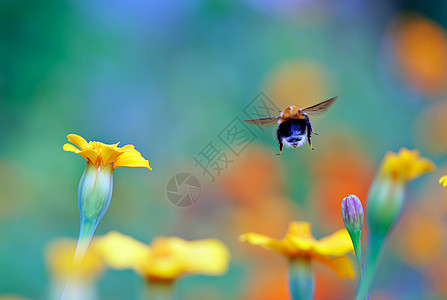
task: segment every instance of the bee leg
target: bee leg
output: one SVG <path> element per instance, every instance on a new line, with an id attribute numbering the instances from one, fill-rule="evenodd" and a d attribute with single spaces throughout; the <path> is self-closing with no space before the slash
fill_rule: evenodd
<path id="1" fill-rule="evenodd" d="M 313 151 L 314 149 L 312 146 L 311 139 L 309 135 L 308 136 L 308 140 L 309 146 L 310 146 Z"/>
<path id="2" fill-rule="evenodd" d="M 308 131 L 309 129 L 311 133 L 317 135 L 315 136 L 319 136 L 319 134 L 314 131 L 311 125 L 309 118 L 307 116 L 306 123 L 307 121 Z"/>
<path id="3" fill-rule="evenodd" d="M 275 155 L 281 155 L 281 154 L 283 150 L 283 145 L 280 141 L 279 144 L 279 148 L 280 152 Z"/>
<path id="4" fill-rule="evenodd" d="M 315 149 L 312 146 L 311 140 L 311 136 L 313 131 L 311 125 L 311 124 L 308 118 L 306 119 L 307 123 L 307 138 L 309 145 L 313 151 Z"/>

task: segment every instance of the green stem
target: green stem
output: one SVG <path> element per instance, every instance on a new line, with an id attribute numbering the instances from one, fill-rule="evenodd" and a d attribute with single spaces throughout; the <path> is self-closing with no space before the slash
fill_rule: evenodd
<path id="1" fill-rule="evenodd" d="M 364 299 L 368 292 L 368 288 L 372 283 L 376 275 L 382 252 L 382 250 L 386 245 L 386 236 L 370 234 L 370 249 L 368 255 L 368 261 L 366 270 L 366 274 L 363 281 L 361 280 L 357 291 L 356 300 Z"/>
<path id="2" fill-rule="evenodd" d="M 352 240 L 356 258 L 360 275 L 359 287 L 361 284 L 361 282 L 365 280 L 365 273 L 364 268 L 363 257 L 361 247 L 361 231 L 353 233 L 349 232 Z M 366 292 L 366 299 L 369 299 L 368 290 Z"/>
<path id="3" fill-rule="evenodd" d="M 289 287 L 292 300 L 309 300 L 313 299 L 314 291 L 314 276 L 313 272 L 310 258 L 306 257 L 298 257 L 290 260 L 289 271 Z"/>
<path id="4" fill-rule="evenodd" d="M 97 221 L 84 218 L 81 217 L 80 233 L 79 235 L 78 242 L 75 253 L 73 262 L 75 266 L 75 267 L 81 263 L 84 257 L 89 245 L 98 224 L 98 222 Z"/>
<path id="5" fill-rule="evenodd" d="M 99 220 L 97 221 L 92 220 L 81 217 L 80 232 L 76 249 L 73 261 L 73 268 L 66 282 L 61 298 L 63 300 L 70 297 L 66 294 L 71 290 L 72 278 L 78 271 L 89 245 L 98 224 Z"/>

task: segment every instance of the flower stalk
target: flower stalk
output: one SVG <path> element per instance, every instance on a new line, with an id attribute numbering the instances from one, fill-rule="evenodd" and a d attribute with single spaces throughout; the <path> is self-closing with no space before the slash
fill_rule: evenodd
<path id="1" fill-rule="evenodd" d="M 143 294 L 141 300 L 177 300 L 175 289 L 175 285 L 174 281 L 155 281 L 147 280 Z"/>
<path id="2" fill-rule="evenodd" d="M 309 300 L 313 299 L 314 291 L 314 273 L 312 268 L 311 259 L 308 257 L 302 256 L 298 256 L 298 257 L 290 259 L 289 268 L 289 289 L 291 296 L 291 300 Z"/>

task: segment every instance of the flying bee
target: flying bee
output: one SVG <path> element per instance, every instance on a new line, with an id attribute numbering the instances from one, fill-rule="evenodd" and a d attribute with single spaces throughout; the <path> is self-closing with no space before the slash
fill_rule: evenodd
<path id="1" fill-rule="evenodd" d="M 284 146 L 297 148 L 303 145 L 307 137 L 307 141 L 312 150 L 315 150 L 312 146 L 311 139 L 312 134 L 319 135 L 315 132 L 314 132 L 309 119 L 309 115 L 318 115 L 325 112 L 333 104 L 337 97 L 335 97 L 317 104 L 313 106 L 301 109 L 293 105 L 287 107 L 277 116 L 266 118 L 247 120 L 243 121 L 250 124 L 265 126 L 268 125 L 273 125 L 277 121 L 277 136 L 279 148 L 279 153 L 275 155 L 281 155 Z"/>

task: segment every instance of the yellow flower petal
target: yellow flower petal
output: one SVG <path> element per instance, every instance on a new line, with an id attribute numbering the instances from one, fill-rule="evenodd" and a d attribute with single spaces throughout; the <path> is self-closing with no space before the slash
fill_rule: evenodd
<path id="1" fill-rule="evenodd" d="M 261 234 L 253 233 L 248 233 L 240 235 L 239 239 L 243 242 L 247 242 L 253 245 L 257 245 L 262 247 L 266 249 L 275 251 L 286 256 L 290 256 L 290 250 L 288 246 L 282 241 L 276 240 Z"/>
<path id="2" fill-rule="evenodd" d="M 112 232 L 103 237 L 95 239 L 93 246 L 104 258 L 107 264 L 113 268 L 123 269 L 124 268 L 129 268 L 133 269 L 149 280 L 173 280 L 183 275 L 197 273 L 212 275 L 218 275 L 223 273 L 227 270 L 229 258 L 229 251 L 223 243 L 214 239 L 210 239 L 194 241 L 187 241 L 177 237 L 161 237 L 155 238 L 149 247 L 131 238 L 116 232 Z"/>
<path id="3" fill-rule="evenodd" d="M 295 221 L 296 222 L 292 222 L 289 226 L 288 235 L 292 235 L 296 237 L 305 238 L 311 238 L 313 239 L 311 231 L 311 224 L 307 222 Z"/>
<path id="4" fill-rule="evenodd" d="M 142 157 L 140 153 L 136 150 L 130 150 L 125 152 L 118 157 L 114 163 L 114 169 L 125 166 L 128 167 L 145 167 L 149 169 L 149 171 L 153 169 L 149 166 L 149 162 Z"/>
<path id="5" fill-rule="evenodd" d="M 323 257 L 316 256 L 315 259 L 323 264 L 324 264 L 330 268 L 336 273 L 338 277 L 342 279 L 346 278 L 353 279 L 355 278 L 355 273 L 354 266 L 351 260 L 348 256 L 343 256 L 331 258 Z"/>
<path id="6" fill-rule="evenodd" d="M 78 153 L 78 154 L 82 156 L 83 158 L 87 160 L 87 162 L 89 161 L 94 164 L 96 164 L 97 160 L 99 155 L 98 152 L 97 152 L 93 150 L 85 150 Z"/>
<path id="7" fill-rule="evenodd" d="M 153 240 L 150 246 L 150 255 L 145 266 L 145 272 L 147 276 L 153 280 L 172 280 L 180 276 L 184 273 L 186 273 L 185 258 L 188 253 L 188 245 L 185 240 L 175 237 L 170 238 L 164 237 L 158 237 Z"/>
<path id="8" fill-rule="evenodd" d="M 132 238 L 115 231 L 113 231 L 101 237 L 95 238 L 92 244 L 93 248 L 101 255 L 106 263 L 113 268 L 120 269 L 133 269 L 141 274 L 144 266 L 144 262 L 148 259 L 150 252 L 148 246 Z"/>
<path id="9" fill-rule="evenodd" d="M 339 256 L 354 251 L 352 241 L 348 232 L 346 229 L 341 229 L 331 235 L 319 240 L 316 244 L 315 251 L 322 255 L 335 256 Z"/>
<path id="10" fill-rule="evenodd" d="M 441 177 L 439 181 L 439 183 L 443 185 L 445 187 L 447 187 L 447 175 L 442 177 Z"/>
<path id="11" fill-rule="evenodd" d="M 83 138 L 75 134 L 69 134 L 67 137 L 68 141 L 80 148 L 78 149 L 70 144 L 65 144 L 63 147 L 64 150 L 76 153 L 84 157 L 87 161 L 92 163 L 99 167 L 103 167 L 113 162 L 113 169 L 123 166 L 134 167 L 144 167 L 150 169 L 149 162 L 143 158 L 139 152 L 135 150 L 133 145 L 126 145 L 121 148 L 118 147 L 119 143 L 109 145 L 100 142 L 92 141 L 88 142 Z"/>
<path id="12" fill-rule="evenodd" d="M 185 260 L 187 264 L 186 268 L 188 273 L 197 273 L 211 275 L 220 275 L 226 272 L 228 267 L 228 262 L 230 258 L 230 254 L 226 246 L 220 241 L 216 239 L 204 239 L 206 240 L 193 241 L 189 242 L 189 252 Z"/>
<path id="13" fill-rule="evenodd" d="M 86 140 L 80 136 L 75 134 L 69 134 L 68 136 L 67 134 L 68 141 L 74 144 L 81 150 L 87 149 L 89 144 L 88 144 Z"/>
<path id="14" fill-rule="evenodd" d="M 63 145 L 63 150 L 69 152 L 73 152 L 78 154 L 80 154 L 78 153 L 82 151 L 78 149 L 78 148 L 71 144 L 66 143 L 66 144 Z"/>
<path id="15" fill-rule="evenodd" d="M 134 150 L 134 146 L 129 144 L 127 145 L 126 145 L 119 149 L 123 151 Z"/>
<path id="16" fill-rule="evenodd" d="M 179 277 L 183 275 L 184 269 L 182 265 L 176 261 L 168 257 L 164 258 L 159 258 L 155 260 L 150 259 L 144 263 L 145 266 L 143 271 L 145 275 L 148 279 L 158 281 L 156 280 L 169 281 L 174 280 Z"/>
<path id="17" fill-rule="evenodd" d="M 348 232 L 344 229 L 337 232 L 318 241 L 311 235 L 311 224 L 304 222 L 294 222 L 290 224 L 288 233 L 283 240 L 276 240 L 260 234 L 252 233 L 242 234 L 239 240 L 248 242 L 254 245 L 258 245 L 269 250 L 275 251 L 291 259 L 299 257 L 306 257 L 306 259 L 317 260 L 327 265 L 335 271 L 342 278 L 346 277 L 353 278 L 355 274 L 351 260 L 346 254 L 353 251 L 353 246 Z"/>
<path id="18" fill-rule="evenodd" d="M 111 146 L 105 144 L 101 150 L 101 158 L 103 165 L 106 165 L 113 162 L 121 155 L 122 155 L 122 152 L 118 150 L 114 144 L 115 148 Z"/>
<path id="19" fill-rule="evenodd" d="M 426 158 L 420 157 L 419 151 L 415 150 L 410 150 L 403 148 L 397 153 L 389 152 L 386 154 L 382 163 L 381 172 L 382 175 L 390 175 L 393 179 L 398 180 L 410 181 L 426 173 L 431 172 L 435 170 L 435 166 L 433 162 Z"/>

